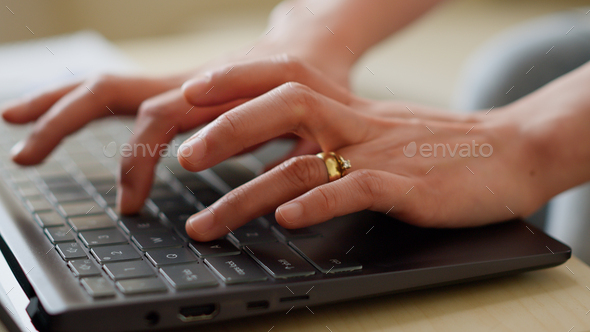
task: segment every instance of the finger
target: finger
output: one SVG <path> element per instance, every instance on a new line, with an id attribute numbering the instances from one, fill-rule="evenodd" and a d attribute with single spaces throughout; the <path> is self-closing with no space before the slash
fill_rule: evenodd
<path id="1" fill-rule="evenodd" d="M 303 138 L 317 142 L 326 151 L 336 150 L 341 146 L 350 145 L 364 139 L 368 134 L 368 122 L 363 115 L 352 111 L 333 100 L 325 97 L 307 87 L 297 83 L 287 83 L 222 115 L 182 144 L 191 147 L 193 154 L 188 157 L 179 156 L 179 160 L 184 167 L 192 171 L 199 171 L 210 167 L 254 145 L 261 143 L 290 132 L 294 133 Z"/>
<path id="2" fill-rule="evenodd" d="M 140 78 L 128 78 L 113 76 L 103 76 L 91 84 L 84 84 L 80 85 L 65 95 L 50 107 L 48 111 L 40 116 L 34 125 L 31 135 L 23 142 L 19 142 L 13 149 L 13 160 L 18 163 L 27 165 L 39 163 L 58 145 L 63 138 L 79 129 L 92 120 L 112 114 L 134 114 L 141 101 L 170 87 L 170 82 L 160 80 Z"/>
<path id="3" fill-rule="evenodd" d="M 392 206 L 401 205 L 405 188 L 407 192 L 408 181 L 405 177 L 394 175 L 390 173 L 365 169 L 352 172 L 335 181 L 316 187 L 303 195 L 292 200 L 282 205 L 276 210 L 275 217 L 278 223 L 287 228 L 297 228 L 306 227 L 326 221 L 336 217 L 367 209 L 389 213 Z M 400 214 L 400 207 L 394 212 Z"/>
<path id="4" fill-rule="evenodd" d="M 77 87 L 81 83 L 77 82 L 76 83 L 72 83 L 53 89 L 21 98 L 23 99 L 16 100 L 3 107 L 2 114 L 4 120 L 11 123 L 22 124 L 35 120 L 49 109 L 54 104 L 65 95 Z"/>
<path id="5" fill-rule="evenodd" d="M 265 93 L 287 82 L 298 82 L 306 85 L 321 94 L 345 104 L 349 104 L 350 96 L 348 90 L 327 78 L 318 70 L 294 58 L 286 56 L 278 56 L 271 58 L 236 64 L 220 68 L 197 78 L 187 81 L 183 86 L 185 96 L 191 104 L 203 106 L 222 103 L 239 98 L 253 98 Z"/>
<path id="6" fill-rule="evenodd" d="M 204 122 L 209 121 L 225 111 L 234 107 L 244 100 L 238 100 L 227 104 L 206 108 L 196 108 L 186 102 L 180 89 L 174 89 L 147 100 L 141 104 L 133 133 L 129 142 L 133 152 L 121 157 L 118 195 L 117 202 L 122 213 L 133 213 L 138 211 L 142 206 L 150 191 L 154 174 L 154 169 L 160 157 L 160 153 L 164 148 L 169 150 L 177 148 L 168 144 L 177 133 L 181 133 L 199 126 Z"/>
<path id="7" fill-rule="evenodd" d="M 317 143 L 302 139 L 298 139 L 294 147 L 284 156 L 278 160 L 271 163 L 265 166 L 264 171 L 265 172 L 292 158 L 297 156 L 311 154 L 315 154 L 320 153 L 321 149 Z"/>
<path id="8" fill-rule="evenodd" d="M 327 170 L 322 160 L 314 156 L 303 156 L 291 159 L 272 170 L 245 184 L 231 191 L 206 209 L 194 215 L 187 221 L 186 230 L 190 237 L 199 241 L 209 241 L 220 237 L 232 230 L 237 228 L 255 218 L 273 211 L 276 206 L 302 194 L 315 187 L 324 183 L 328 180 Z"/>

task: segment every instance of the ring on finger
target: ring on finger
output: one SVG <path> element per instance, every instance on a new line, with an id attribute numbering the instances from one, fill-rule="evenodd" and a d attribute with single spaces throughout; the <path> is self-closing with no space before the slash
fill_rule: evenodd
<path id="1" fill-rule="evenodd" d="M 331 182 L 340 178 L 343 176 L 346 170 L 351 168 L 351 165 L 350 161 L 345 159 L 340 155 L 334 152 L 322 152 L 315 155 L 323 160 L 326 166 L 328 172 L 328 176 L 329 182 Z"/>

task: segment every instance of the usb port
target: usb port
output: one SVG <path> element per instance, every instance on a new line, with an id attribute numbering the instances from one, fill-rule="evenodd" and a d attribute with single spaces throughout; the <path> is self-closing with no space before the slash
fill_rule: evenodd
<path id="1" fill-rule="evenodd" d="M 265 300 L 261 300 L 263 301 L 252 301 L 247 303 L 247 309 L 250 310 L 268 309 L 269 307 L 269 302 Z"/>
<path id="2" fill-rule="evenodd" d="M 279 302 L 291 302 L 296 301 L 307 300 L 309 299 L 309 295 L 303 295 L 299 296 L 295 296 L 287 297 L 280 298 Z"/>

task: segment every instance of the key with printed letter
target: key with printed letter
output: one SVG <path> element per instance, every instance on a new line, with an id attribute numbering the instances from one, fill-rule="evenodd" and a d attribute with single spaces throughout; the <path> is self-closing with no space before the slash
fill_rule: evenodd
<path id="1" fill-rule="evenodd" d="M 99 215 L 94 215 L 74 217 L 68 218 L 68 222 L 77 232 L 87 230 L 103 229 L 107 228 L 111 228 L 115 227 L 115 223 L 109 216 L 105 214 Z"/>
<path id="2" fill-rule="evenodd" d="M 219 239 L 208 242 L 202 242 L 190 241 L 189 247 L 200 257 L 206 257 L 221 256 L 236 255 L 240 254 L 240 250 L 235 247 L 232 243 L 227 240 L 223 239 Z"/>
<path id="3" fill-rule="evenodd" d="M 100 271 L 90 259 L 79 259 L 77 260 L 71 260 L 67 263 L 69 267 L 76 277 L 87 277 L 101 274 Z"/>
<path id="4" fill-rule="evenodd" d="M 96 259 L 100 264 L 104 264 L 110 262 L 133 260 L 140 259 L 141 257 L 132 246 L 128 244 L 123 244 L 125 245 L 120 245 L 100 247 L 95 247 L 91 249 L 91 252 Z"/>
<path id="5" fill-rule="evenodd" d="M 195 255 L 185 248 L 169 248 L 165 249 L 161 249 L 151 250 L 145 253 L 148 259 L 154 266 L 159 267 L 164 265 L 179 264 L 193 262 L 198 260 Z"/>
<path id="6" fill-rule="evenodd" d="M 173 247 L 181 247 L 184 243 L 179 236 L 169 231 L 163 231 L 161 232 L 149 232 L 138 234 L 133 235 L 132 238 L 133 242 L 137 245 L 140 250 L 145 251 L 152 249 L 164 248 Z"/>
<path id="7" fill-rule="evenodd" d="M 69 242 L 71 243 L 62 243 L 55 246 L 57 250 L 64 260 L 69 260 L 81 258 L 87 258 L 86 254 L 78 243 L 74 242 Z"/>
<path id="8" fill-rule="evenodd" d="M 311 238 L 309 239 L 303 239 L 293 240 L 289 242 L 290 246 L 294 248 L 299 253 L 307 260 L 323 273 L 332 273 L 358 270 L 362 269 L 362 265 L 343 251 L 339 250 L 337 246 L 328 242 L 324 239 Z"/>
<path id="9" fill-rule="evenodd" d="M 203 264 L 193 263 L 177 265 L 162 267 L 160 270 L 161 274 L 168 280 L 175 289 L 187 289 L 207 287 L 215 286 L 218 284 L 216 280 L 206 267 Z"/>
<path id="10" fill-rule="evenodd" d="M 147 277 L 155 275 L 154 271 L 150 267 L 145 261 L 141 260 L 136 261 L 120 262 L 113 263 L 109 263 L 105 264 L 103 268 L 107 273 L 113 280 L 128 279 L 134 278 Z"/>
<path id="11" fill-rule="evenodd" d="M 127 238 L 121 234 L 120 230 L 113 228 L 109 229 L 99 230 L 80 232 L 79 237 L 86 246 L 89 247 L 112 244 L 118 244 L 127 243 Z"/>
<path id="12" fill-rule="evenodd" d="M 211 257 L 204 260 L 212 269 L 226 284 L 234 284 L 252 282 L 267 280 L 267 277 L 261 269 L 244 254 L 239 254 L 241 255 L 216 257 Z"/>
<path id="13" fill-rule="evenodd" d="M 47 228 L 43 231 L 53 244 L 65 242 L 71 242 L 75 241 L 75 236 L 76 234 L 72 227 L 50 227 L 52 228 Z"/>
<path id="14" fill-rule="evenodd" d="M 245 251 L 267 271 L 275 278 L 285 278 L 309 276 L 315 274 L 315 269 L 310 265 L 301 257 L 295 253 L 288 247 L 281 243 L 275 242 L 273 243 L 268 243 L 248 246 Z"/>

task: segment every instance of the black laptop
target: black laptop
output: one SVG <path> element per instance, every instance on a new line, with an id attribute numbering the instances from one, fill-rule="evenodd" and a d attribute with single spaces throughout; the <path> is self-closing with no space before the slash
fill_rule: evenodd
<path id="1" fill-rule="evenodd" d="M 36 167 L 22 168 L 9 161 L 8 150 L 28 133 L 28 128 L 0 124 L 0 250 L 10 267 L 0 268 L 0 282 L 9 277 L 19 280 L 0 294 L 0 320 L 12 331 L 32 331 L 33 325 L 19 318 L 19 306 L 8 303 L 18 290 L 29 298 L 27 312 L 35 328 L 42 331 L 123 331 L 189 329 L 199 325 L 273 312 L 283 315 L 291 310 L 334 302 L 511 274 L 559 265 L 571 256 L 570 248 L 519 219 L 478 228 L 445 230 L 416 228 L 378 213 L 360 212 L 305 229 L 287 230 L 278 225 L 272 215 L 259 218 L 213 242 L 200 244 L 187 237 L 183 227 L 187 217 L 211 204 L 227 191 L 253 178 L 258 170 L 256 161 L 250 156 L 225 162 L 211 169 L 195 174 L 182 169 L 174 156 L 161 159 L 153 189 L 141 213 L 134 216 L 121 216 L 115 211 L 117 157 L 110 149 L 127 141 L 132 122 L 114 118 L 94 123 L 66 140 L 43 164 Z M 0 55 L 14 75 L 1 81 L 0 101 L 60 80 L 59 72 L 69 78 L 70 72 L 46 62 L 47 46 L 80 75 L 88 74 L 94 70 L 120 70 L 130 65 L 103 37 L 89 32 L 2 48 Z M 18 62 L 24 55 L 40 57 L 34 61 Z"/>

